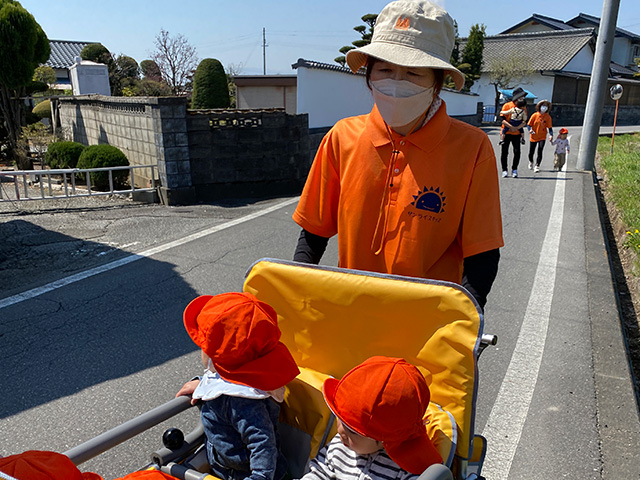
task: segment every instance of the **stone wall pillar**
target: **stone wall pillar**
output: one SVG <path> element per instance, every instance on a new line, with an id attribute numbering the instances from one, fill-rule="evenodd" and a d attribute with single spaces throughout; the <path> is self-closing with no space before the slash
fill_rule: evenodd
<path id="1" fill-rule="evenodd" d="M 158 153 L 158 167 L 160 179 L 160 187 L 159 192 L 162 203 L 166 205 L 187 204 L 195 203 L 196 198 L 191 175 L 191 165 L 189 151 L 189 139 L 187 131 L 187 99 L 183 97 L 159 97 L 153 99 L 157 101 L 157 108 L 152 111 L 154 130 L 154 139 Z"/>

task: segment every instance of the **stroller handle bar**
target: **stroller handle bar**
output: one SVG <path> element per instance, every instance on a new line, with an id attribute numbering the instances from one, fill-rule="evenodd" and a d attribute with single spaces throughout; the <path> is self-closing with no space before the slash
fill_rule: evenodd
<path id="1" fill-rule="evenodd" d="M 105 432 L 63 453 L 72 460 L 74 464 L 78 465 L 87 461 L 154 426 L 192 407 L 190 396 L 181 396 L 173 399 L 112 429 Z"/>

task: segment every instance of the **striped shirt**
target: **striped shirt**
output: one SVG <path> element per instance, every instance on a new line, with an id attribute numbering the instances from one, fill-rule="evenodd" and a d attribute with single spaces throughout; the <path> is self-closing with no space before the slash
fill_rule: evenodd
<path id="1" fill-rule="evenodd" d="M 418 476 L 405 471 L 394 462 L 383 449 L 371 454 L 363 455 L 357 454 L 343 444 L 337 434 L 326 447 L 321 449 L 316 457 L 309 463 L 309 472 L 303 476 L 303 480 L 415 480 Z"/>

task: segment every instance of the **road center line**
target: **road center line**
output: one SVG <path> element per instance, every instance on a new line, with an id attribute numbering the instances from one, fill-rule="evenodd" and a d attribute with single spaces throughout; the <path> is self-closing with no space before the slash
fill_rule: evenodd
<path id="1" fill-rule="evenodd" d="M 563 219 L 566 173 L 559 171 L 548 224 L 531 293 L 517 342 L 508 368 L 497 397 L 486 424 L 483 434 L 487 440 L 487 453 L 482 471 L 482 475 L 493 480 L 507 479 L 524 426 L 537 380 L 546 340 L 555 283 L 557 263 Z"/>
<path id="2" fill-rule="evenodd" d="M 279 209 L 297 202 L 300 197 L 295 197 L 250 214 L 215 226 L 210 228 L 187 236 L 175 241 L 151 248 L 139 253 L 130 255 L 115 261 L 66 277 L 36 288 L 0 300 L 0 309 L 5 308 L 9 306 L 41 295 L 101 273 L 123 266 L 141 259 L 150 257 L 154 255 L 170 249 L 218 232 L 268 214 Z"/>

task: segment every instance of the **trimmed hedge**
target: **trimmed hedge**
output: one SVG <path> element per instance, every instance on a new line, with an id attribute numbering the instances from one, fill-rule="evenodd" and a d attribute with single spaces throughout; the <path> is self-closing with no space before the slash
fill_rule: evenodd
<path id="1" fill-rule="evenodd" d="M 226 75 L 223 67 L 219 60 L 210 58 L 206 58 L 200 62 L 193 76 L 192 109 L 228 108 L 230 105 L 229 89 Z"/>
<path id="2" fill-rule="evenodd" d="M 83 151 L 78 161 L 77 168 L 84 169 L 123 166 L 128 166 L 129 162 L 124 153 L 116 147 L 105 144 L 87 146 Z M 90 177 L 92 188 L 99 190 L 109 190 L 109 171 L 91 173 Z M 127 185 L 128 178 L 129 174 L 129 170 L 117 170 L 113 172 L 113 185 L 115 189 L 121 189 Z M 86 179 L 86 174 L 81 174 L 82 179 Z"/>
<path id="3" fill-rule="evenodd" d="M 79 158 L 85 147 L 83 144 L 71 141 L 60 141 L 49 144 L 45 157 L 45 161 L 48 166 L 53 169 L 57 169 L 76 168 Z"/>
<path id="4" fill-rule="evenodd" d="M 32 113 L 42 119 L 46 118 L 51 119 L 52 117 L 51 107 L 51 103 L 49 99 L 48 99 L 39 103 L 33 108 Z"/>

